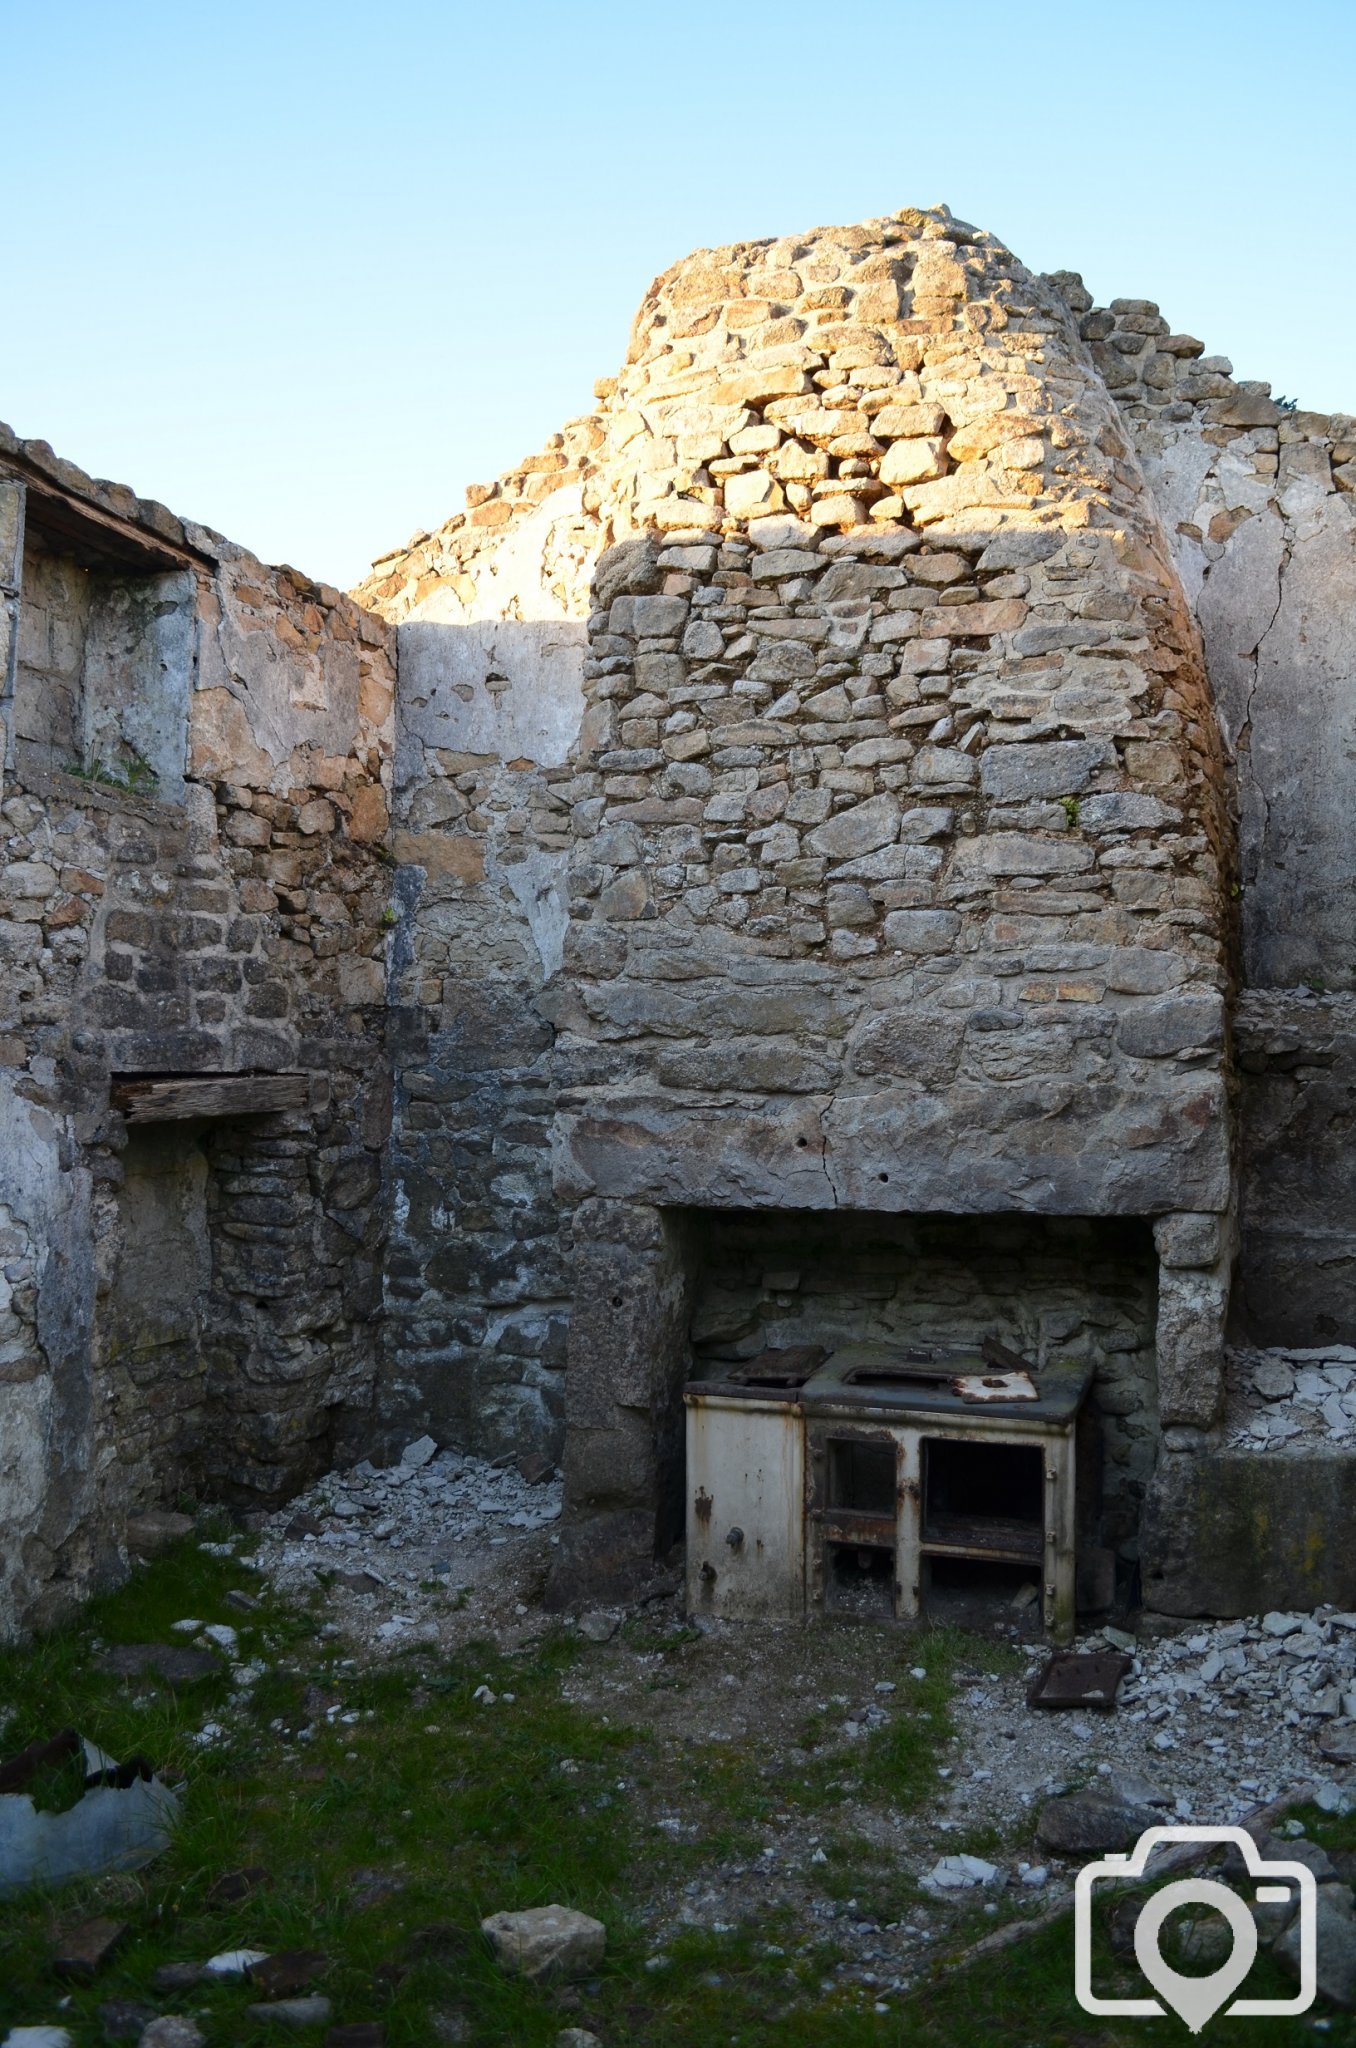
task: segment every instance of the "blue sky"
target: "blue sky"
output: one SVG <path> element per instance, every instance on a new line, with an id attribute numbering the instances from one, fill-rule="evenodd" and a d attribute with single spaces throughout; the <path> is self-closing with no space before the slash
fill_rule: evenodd
<path id="1" fill-rule="evenodd" d="M 633 310 L 651 276 L 690 249 L 939 202 L 1001 236 L 1031 267 L 1081 269 L 1093 295 L 1156 298 L 1173 324 L 1310 408 L 1356 410 L 1353 147 L 1348 102 L 1356 40 L 1352 2 L 1141 4 L 801 4 L 801 0 L 448 4 L 232 0 L 231 6 L 0 0 L 6 83 L 3 146 L 5 318 L 0 323 L 0 418 L 76 460 L 321 578 L 351 584 L 372 556 L 459 508 L 465 483 L 493 476 L 590 403 L 593 380 L 618 367 Z"/>

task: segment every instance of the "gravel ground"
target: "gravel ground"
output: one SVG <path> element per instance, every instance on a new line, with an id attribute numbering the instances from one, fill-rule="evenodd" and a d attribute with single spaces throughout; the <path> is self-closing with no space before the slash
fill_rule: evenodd
<path id="1" fill-rule="evenodd" d="M 1047 1653 L 1006 1623 L 1006 1670 L 962 1669 L 939 1799 L 911 1816 L 861 1791 L 862 1741 L 893 1718 L 917 1655 L 916 1638 L 888 1626 L 850 1624 L 803 1630 L 714 1622 L 686 1625 L 677 1593 L 646 1606 L 643 1630 L 620 1633 L 615 1612 L 564 1617 L 590 1644 L 566 1681 L 569 1698 L 593 1712 L 649 1729 L 656 1765 L 649 1784 L 618 1783 L 657 1845 L 700 1842 L 720 1818 L 695 1762 L 723 1743 L 766 1786 L 786 1785 L 785 1809 L 752 1823 L 748 1849 L 638 1903 L 662 1959 L 664 1939 L 684 1922 L 719 1928 L 784 1908 L 808 1939 L 829 1929 L 849 1956 L 842 1973 L 874 1999 L 913 1982 L 922 1959 L 976 1918 L 1046 1905 L 1071 1885 L 1075 1867 L 1042 1854 L 1035 1822 L 1046 1798 L 1076 1788 L 1115 1792 L 1155 1806 L 1163 1821 L 1232 1822 L 1290 1790 L 1312 1785 L 1323 1803 L 1344 1809 L 1356 1754 L 1356 1614 L 1273 1615 L 1136 1638 L 1111 1629 L 1082 1637 L 1077 1649 L 1121 1649 L 1134 1657 L 1115 1711 L 1041 1711 L 1026 1706 L 1027 1685 Z M 422 1442 L 400 1467 L 332 1474 L 268 1524 L 255 1562 L 283 1591 L 328 1585 L 329 1631 L 367 1655 L 407 1641 L 451 1648 L 488 1635 L 510 1650 L 560 1622 L 540 1606 L 560 1509 L 560 1485 Z M 913 1881 L 893 1919 L 878 1918 L 827 1876 L 852 1870 L 853 1849 L 861 1853 L 865 1899 L 885 1869 Z M 841 1804 L 802 1812 L 793 1791 L 798 1772 L 842 1760 Z M 963 1863 L 931 1876 L 984 1830 L 987 1881 Z"/>

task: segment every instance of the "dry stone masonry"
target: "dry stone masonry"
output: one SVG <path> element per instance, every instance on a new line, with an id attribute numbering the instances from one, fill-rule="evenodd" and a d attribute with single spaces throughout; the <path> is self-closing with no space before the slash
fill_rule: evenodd
<path id="1" fill-rule="evenodd" d="M 121 1515 L 189 1489 L 266 1505 L 340 1456 L 388 1458 L 419 1434 L 482 1456 L 563 1460 L 566 1493 L 553 1597 L 621 1598 L 681 1534 L 681 1387 L 698 1362 L 848 1335 L 967 1342 L 989 1318 L 1038 1363 L 1075 1355 L 1093 1368 L 1078 1516 L 1083 1598 L 1207 1615 L 1356 1602 L 1339 1527 L 1356 1473 L 1346 1428 L 1313 1429 L 1279 1359 L 1356 1342 L 1356 1229 L 1349 1200 L 1356 936 L 1351 848 L 1356 430 L 1244 383 L 1141 299 L 1095 308 L 1074 272 L 1035 277 L 995 239 L 938 209 L 695 254 L 656 279 L 594 408 L 341 598 L 9 439 L 0 448 L 7 665 L 2 926 L 11 968 L 0 1106 L 0 1464 L 6 1499 L 0 1617 L 12 1628 L 117 1563 Z M 195 1121 L 127 1121 L 117 1083 L 168 1075 L 293 1077 L 295 1102 L 257 1115 L 238 1096 Z"/>
<path id="2" fill-rule="evenodd" d="M 5 433 L 0 440 L 5 738 L 0 853 L 0 1232 L 5 1274 L 0 1370 L 0 1626 L 10 1629 L 117 1566 L 127 1514 L 186 1492 L 248 1500 L 285 1495 L 373 1403 L 380 1282 L 380 1179 L 388 1100 L 382 1077 L 386 802 L 394 681 L 392 634 L 343 595 L 252 556 Z M 234 1112 L 139 1123 L 115 1108 L 119 1080 L 142 1075 L 235 1076 Z M 294 1075 L 294 1109 L 254 1115 L 254 1076 Z"/>

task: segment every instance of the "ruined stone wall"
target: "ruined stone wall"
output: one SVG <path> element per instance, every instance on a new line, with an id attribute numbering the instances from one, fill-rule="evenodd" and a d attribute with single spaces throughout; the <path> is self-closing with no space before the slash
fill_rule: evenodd
<path id="1" fill-rule="evenodd" d="M 395 1105 L 390 1160 L 393 1206 L 387 1265 L 383 1416 L 394 1433 L 426 1430 L 493 1455 L 524 1449 L 561 1453 L 570 1232 L 551 1183 L 550 1131 L 556 1103 L 552 1029 L 541 1003 L 560 966 L 568 909 L 569 808 L 553 789 L 583 717 L 582 674 L 592 566 L 602 540 L 597 517 L 582 508 L 581 463 L 600 436 L 587 418 L 499 485 L 472 490 L 469 508 L 360 593 L 401 621 L 394 845 L 399 911 L 392 990 Z"/>
<path id="2" fill-rule="evenodd" d="M 1062 302 L 988 238 L 935 215 L 691 258 L 650 294 L 607 419 L 615 547 L 599 561 L 586 685 L 597 724 L 580 738 L 570 799 L 600 804 L 598 829 L 576 862 L 558 1044 L 557 1184 L 569 1198 L 722 1208 L 1154 1214 L 1204 1211 L 1198 1242 L 1174 1253 L 1158 1305 L 1158 1420 L 1208 1426 L 1219 1405 L 1226 1260 L 1212 1219 L 1231 1199 L 1222 1029 L 1232 950 L 1226 891 L 1231 858 L 1216 737 L 1196 640 L 1158 523 L 1116 413 Z M 592 1567 L 600 1560 L 583 1508 L 639 1515 L 656 1488 L 654 1463 L 636 1454 L 635 1412 L 666 1410 L 662 1388 L 636 1389 L 624 1316 L 570 1350 L 567 1579 L 575 1536 Z"/>
<path id="3" fill-rule="evenodd" d="M 1356 1100 L 1356 1060 L 1347 1012 L 1356 983 L 1356 637 L 1356 420 L 1301 410 L 1260 382 L 1235 382 L 1230 363 L 1188 334 L 1172 333 L 1155 303 L 1134 298 L 1095 309 L 1076 275 L 1054 279 L 1077 312 L 1102 376 L 1124 413 L 1201 630 L 1237 816 L 1244 994 L 1236 1018 L 1240 1049 L 1242 1140 L 1240 1331 L 1254 1342 L 1304 1344 L 1356 1339 L 1356 1225 L 1347 1154 Z"/>
<path id="4" fill-rule="evenodd" d="M 614 399 L 612 500 L 648 529 L 601 564 L 586 686 L 601 726 L 582 737 L 570 797 L 601 804 L 599 829 L 576 881 L 571 1043 L 645 1094 L 633 1146 L 646 1156 L 666 1090 L 711 1087 L 756 1095 L 767 1083 L 741 1062 L 763 1055 L 843 1131 L 841 1164 L 828 1127 L 817 1128 L 813 1159 L 754 1165 L 742 1195 L 866 1206 L 947 1206 L 942 1181 L 969 1206 L 1223 1207 L 1222 1092 L 1201 1074 L 1217 1064 L 1228 955 L 1220 864 L 1227 861 L 1215 742 L 1196 647 L 1155 519 L 1114 412 L 1059 302 L 988 238 L 931 216 L 693 258 L 655 287 Z M 1126 1112 L 1159 1096 L 1178 1113 L 1158 1147 Z M 581 1127 L 564 1141 L 583 1182 L 597 1177 L 601 1142 Z M 706 1148 L 691 1136 L 667 1149 L 678 1174 L 702 1175 Z M 806 1053 L 833 1072 L 828 1111 L 823 1079 L 792 1080 Z M 750 988 L 719 1016 L 708 996 L 730 977 Z M 1043 1085 L 1055 1090 L 1035 1131 L 1026 1103 Z"/>
<path id="5" fill-rule="evenodd" d="M 69 766 L 80 764 L 80 690 L 90 605 L 90 575 L 68 559 L 33 544 L 23 550 L 22 585 L 12 727 L 15 744 L 29 744 Z"/>
<path id="6" fill-rule="evenodd" d="M 1175 1231 L 1159 1313 L 1161 1410 L 1168 1423 L 1208 1423 L 1217 1409 L 1231 1186 L 1223 1020 L 1234 959 L 1230 901 L 1233 855 L 1219 747 L 1195 629 L 1126 431 L 1062 292 L 941 211 L 700 254 L 658 279 L 641 310 L 625 369 L 602 385 L 557 501 L 581 560 L 546 601 L 550 492 L 477 494 L 465 520 L 381 562 L 363 594 L 401 625 L 400 857 L 410 863 L 400 953 L 418 1054 L 396 1144 L 421 1161 L 421 1197 L 398 1215 L 393 1408 L 485 1410 L 487 1384 L 522 1372 L 470 1343 L 550 1307 L 552 1336 L 573 1309 L 567 1387 L 576 1498 L 587 1492 L 633 1534 L 656 1494 L 655 1441 L 672 1431 L 672 1391 L 637 1383 L 635 1321 L 682 1294 L 668 1213 L 686 1207 L 1196 1215 Z M 525 1226 L 491 1243 L 474 1199 L 455 1210 L 460 1173 L 478 1196 L 512 1154 L 526 1088 L 555 1145 L 553 1206 L 540 1153 L 521 1191 Z M 542 651 L 542 620 L 581 622 L 588 628 Z M 419 989 L 439 1007 L 419 1030 Z"/>
<path id="7" fill-rule="evenodd" d="M 4 694 L 7 760 L 0 792 L 0 1239 L 8 1298 L 1 1338 L 0 1631 L 32 1618 L 117 1563 L 126 1511 L 188 1491 L 272 1499 L 325 1460 L 352 1415 L 365 1431 L 372 1407 L 382 1222 L 378 1198 L 389 1089 L 383 1069 L 384 957 L 391 875 L 384 861 L 394 670 L 387 629 L 341 596 L 242 551 L 4 434 L 0 439 L 0 500 L 16 507 L 3 577 L 15 645 Z M 109 1103 L 112 1075 L 247 1071 L 309 1075 L 309 1107 L 265 1117 L 132 1129 Z M 60 663 L 71 706 L 56 726 L 25 716 Z M 91 666 L 89 623 L 101 604 L 118 622 Z"/>

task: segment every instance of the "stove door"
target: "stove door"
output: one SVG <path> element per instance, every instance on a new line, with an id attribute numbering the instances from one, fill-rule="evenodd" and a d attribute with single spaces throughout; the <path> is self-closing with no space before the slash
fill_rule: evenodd
<path id="1" fill-rule="evenodd" d="M 689 1611 L 735 1619 L 768 1618 L 802 1620 L 804 1613 L 804 1429 L 800 1411 L 790 1403 L 752 1402 L 689 1395 L 687 1409 L 687 1595 Z"/>

